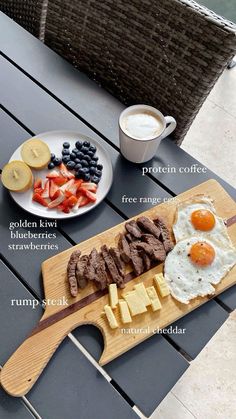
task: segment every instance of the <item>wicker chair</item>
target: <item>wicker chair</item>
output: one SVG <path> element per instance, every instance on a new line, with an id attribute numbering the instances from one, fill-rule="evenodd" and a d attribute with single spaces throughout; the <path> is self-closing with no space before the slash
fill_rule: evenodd
<path id="1" fill-rule="evenodd" d="M 0 0 L 0 10 L 14 20 L 31 33 L 37 37 L 40 37 L 40 30 L 41 24 L 42 12 L 44 1 L 42 0 Z"/>
<path id="2" fill-rule="evenodd" d="M 181 0 L 133 0 L 129 2 L 125 0 L 67 0 L 65 5 L 64 0 L 49 0 L 46 21 L 45 43 L 99 83 L 126 104 L 147 103 L 159 108 L 163 113 L 175 116 L 178 125 L 174 135 L 175 143 L 180 144 L 202 104 L 218 78 L 236 51 L 236 26 L 193 1 Z"/>

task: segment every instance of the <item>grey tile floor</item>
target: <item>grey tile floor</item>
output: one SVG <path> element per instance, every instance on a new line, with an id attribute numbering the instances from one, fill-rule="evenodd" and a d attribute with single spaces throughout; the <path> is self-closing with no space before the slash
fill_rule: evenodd
<path id="1" fill-rule="evenodd" d="M 225 70 L 203 105 L 186 136 L 182 144 L 182 148 L 229 183 L 236 188 L 236 96 L 236 67 L 230 70 Z"/>
<path id="2" fill-rule="evenodd" d="M 236 387 L 236 311 L 234 311 L 198 356 L 191 364 L 189 368 L 158 407 L 150 418 L 154 419 L 235 419 L 236 405 L 235 393 Z M 182 148 L 188 152 L 236 188 L 236 79 L 236 68 L 229 70 L 225 70 L 201 109 L 182 144 Z M 224 352 L 222 357 L 222 347 Z"/>

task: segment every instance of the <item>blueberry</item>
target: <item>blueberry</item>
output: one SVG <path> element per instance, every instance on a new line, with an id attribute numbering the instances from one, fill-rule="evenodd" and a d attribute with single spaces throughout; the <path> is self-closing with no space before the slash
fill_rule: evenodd
<path id="1" fill-rule="evenodd" d="M 98 161 L 98 157 L 94 156 L 96 157 L 93 157 L 93 160 L 97 162 Z"/>
<path id="2" fill-rule="evenodd" d="M 83 167 L 88 167 L 89 165 L 87 161 L 83 159 L 82 161 L 81 159 L 81 163 Z"/>
<path id="3" fill-rule="evenodd" d="M 59 166 L 61 164 L 62 160 L 61 158 L 55 158 L 53 162 L 55 166 Z"/>
<path id="4" fill-rule="evenodd" d="M 62 155 L 69 155 L 70 153 L 69 149 L 63 149 L 62 151 Z"/>
<path id="5" fill-rule="evenodd" d="M 94 159 L 90 161 L 90 167 L 93 167 L 91 166 L 96 167 L 97 165 L 97 163 Z"/>
<path id="6" fill-rule="evenodd" d="M 85 155 L 89 150 L 89 148 L 87 147 L 82 146 L 81 149 L 81 153 L 82 151 Z"/>
<path id="7" fill-rule="evenodd" d="M 64 142 L 63 144 L 63 148 L 67 149 L 70 148 L 70 143 L 68 142 Z"/>
<path id="8" fill-rule="evenodd" d="M 82 167 L 81 163 L 77 163 L 75 166 L 75 170 L 77 171 L 82 168 Z"/>
<path id="9" fill-rule="evenodd" d="M 89 148 L 90 146 L 90 142 L 88 141 L 84 141 L 83 144 L 83 146 Z"/>
<path id="10" fill-rule="evenodd" d="M 86 173 L 85 173 L 83 177 L 84 182 L 85 181 L 89 181 L 90 179 L 90 174 Z"/>
<path id="11" fill-rule="evenodd" d="M 70 155 L 70 159 L 73 160 L 77 159 L 76 158 L 76 154 L 75 153 L 71 153 Z"/>
<path id="12" fill-rule="evenodd" d="M 73 153 L 77 155 L 78 151 L 77 147 L 76 149 L 75 147 L 72 151 Z"/>
<path id="13" fill-rule="evenodd" d="M 55 154 L 51 153 L 51 161 L 53 162 L 54 161 L 56 157 Z"/>
<path id="14" fill-rule="evenodd" d="M 94 152 L 89 150 L 87 153 L 87 157 L 88 156 L 92 158 L 93 157 L 95 153 Z"/>
<path id="15" fill-rule="evenodd" d="M 81 161 L 84 157 L 84 153 L 80 152 L 77 153 L 77 159 L 78 157 Z"/>
<path id="16" fill-rule="evenodd" d="M 67 168 L 71 170 L 73 170 L 75 167 L 75 162 L 70 160 L 66 165 Z"/>
<path id="17" fill-rule="evenodd" d="M 91 182 L 98 184 L 100 180 L 101 179 L 96 176 L 94 176 L 91 178 Z"/>
<path id="18" fill-rule="evenodd" d="M 77 173 L 79 177 L 83 177 L 83 176 L 85 173 L 83 168 L 79 169 Z"/>
<path id="19" fill-rule="evenodd" d="M 89 169 L 91 175 L 95 174 L 96 170 L 96 167 L 92 167 L 94 166 L 90 167 L 90 171 Z"/>
<path id="20" fill-rule="evenodd" d="M 70 156 L 69 155 L 67 156 L 63 156 L 62 160 L 63 162 L 64 163 L 68 163 L 70 160 Z"/>
<path id="21" fill-rule="evenodd" d="M 97 168 L 98 170 L 102 170 L 103 169 L 103 165 L 99 164 L 98 163 Z"/>
<path id="22" fill-rule="evenodd" d="M 97 148 L 96 147 L 92 145 L 91 147 L 90 145 L 89 151 L 92 151 L 94 154 L 97 150 Z"/>
<path id="23" fill-rule="evenodd" d="M 81 141 L 77 141 L 75 144 L 76 147 L 79 151 L 81 149 L 82 145 L 83 145 Z"/>
<path id="24" fill-rule="evenodd" d="M 76 172 L 75 175 L 76 178 L 81 179 L 82 177 L 82 175 L 78 172 Z"/>
<path id="25" fill-rule="evenodd" d="M 87 155 L 85 155 L 84 157 L 84 161 L 85 160 L 89 163 L 91 161 L 91 157 Z"/>
<path id="26" fill-rule="evenodd" d="M 102 171 L 98 170 L 96 170 L 95 175 L 100 178 L 101 178 L 102 174 Z"/>
<path id="27" fill-rule="evenodd" d="M 89 173 L 89 168 L 87 167 L 83 167 L 84 173 Z"/>
<path id="28" fill-rule="evenodd" d="M 49 168 L 50 170 L 54 168 L 55 166 L 53 162 L 49 162 L 48 166 L 48 170 Z"/>

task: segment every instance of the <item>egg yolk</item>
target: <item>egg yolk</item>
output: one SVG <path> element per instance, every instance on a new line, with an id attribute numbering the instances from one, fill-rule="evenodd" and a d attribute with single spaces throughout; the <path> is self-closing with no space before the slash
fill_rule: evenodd
<path id="1" fill-rule="evenodd" d="M 212 230 L 215 225 L 215 218 L 213 214 L 208 210 L 201 209 L 194 211 L 191 215 L 191 221 L 193 225 L 196 230 L 207 231 L 208 231 Z"/>
<path id="2" fill-rule="evenodd" d="M 213 247 L 209 244 L 205 242 L 196 242 L 191 248 L 190 253 L 189 255 L 192 262 L 197 265 L 201 267 L 207 266 L 211 264 L 213 261 L 215 257 L 215 251 Z"/>

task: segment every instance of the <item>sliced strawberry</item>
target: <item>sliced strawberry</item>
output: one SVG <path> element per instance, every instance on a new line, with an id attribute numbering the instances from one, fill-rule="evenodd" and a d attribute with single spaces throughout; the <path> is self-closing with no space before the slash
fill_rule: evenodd
<path id="1" fill-rule="evenodd" d="M 93 202 L 94 202 L 98 199 L 97 198 L 96 194 L 88 190 L 87 191 L 86 195 L 89 200 Z"/>
<path id="2" fill-rule="evenodd" d="M 59 186 L 60 186 L 64 185 L 67 181 L 67 178 L 64 178 L 63 176 L 60 176 L 53 178 L 54 183 Z"/>
<path id="3" fill-rule="evenodd" d="M 41 195 L 43 198 L 49 198 L 49 186 L 50 188 L 49 180 L 46 180 L 43 191 Z"/>
<path id="4" fill-rule="evenodd" d="M 35 178 L 34 186 L 34 190 L 40 188 L 42 188 L 42 179 L 41 178 L 37 178 L 36 180 Z"/>
<path id="5" fill-rule="evenodd" d="M 64 194 L 65 194 L 65 197 L 70 198 L 68 197 L 74 196 L 73 193 L 68 190 L 66 190 Z"/>
<path id="6" fill-rule="evenodd" d="M 78 192 L 87 197 L 90 201 L 95 202 L 97 198 L 95 193 L 91 192 L 91 191 L 86 189 L 82 187 L 80 187 L 78 191 Z"/>
<path id="7" fill-rule="evenodd" d="M 65 199 L 64 195 L 60 190 L 60 195 L 55 199 L 48 204 L 48 208 L 54 208 L 61 204 Z"/>
<path id="8" fill-rule="evenodd" d="M 51 178 L 50 182 L 49 195 L 52 200 L 55 194 L 59 189 L 59 186 L 55 184 L 53 180 Z"/>
<path id="9" fill-rule="evenodd" d="M 58 189 L 52 197 L 52 200 L 54 200 L 58 198 L 61 194 L 61 191 Z"/>
<path id="10" fill-rule="evenodd" d="M 61 165 L 59 167 L 61 175 L 69 179 L 73 179 L 75 177 L 74 174 L 69 171 L 64 164 L 65 163 L 61 163 Z"/>
<path id="11" fill-rule="evenodd" d="M 76 179 L 74 182 L 74 183 L 77 187 L 78 188 L 82 185 L 83 181 L 82 179 Z"/>
<path id="12" fill-rule="evenodd" d="M 48 207 L 48 204 L 46 200 L 38 193 L 34 193 L 32 199 L 34 201 L 38 203 L 43 206 Z"/>
<path id="13" fill-rule="evenodd" d="M 67 203 L 68 207 L 72 208 L 77 204 L 78 200 L 75 196 L 72 196 L 67 199 Z"/>
<path id="14" fill-rule="evenodd" d="M 34 191 L 34 193 L 37 193 L 41 195 L 43 191 L 43 188 L 38 187 L 40 188 L 35 188 Z"/>
<path id="15" fill-rule="evenodd" d="M 72 179 L 70 180 L 60 187 L 60 190 L 63 192 L 67 191 L 65 190 L 69 190 L 69 189 L 74 183 L 74 179 Z"/>
<path id="16" fill-rule="evenodd" d="M 80 196 L 78 199 L 78 204 L 77 202 L 78 207 L 82 207 L 88 205 L 86 204 L 90 203 L 90 201 L 87 197 L 83 196 Z"/>
<path id="17" fill-rule="evenodd" d="M 92 192 L 96 192 L 97 188 L 97 185 L 95 183 L 91 182 L 83 182 L 81 185 L 82 188 L 89 190 Z"/>
<path id="18" fill-rule="evenodd" d="M 56 170 L 52 170 L 54 171 L 49 172 L 47 176 L 45 176 L 49 179 L 51 179 L 59 177 L 60 175 Z"/>

